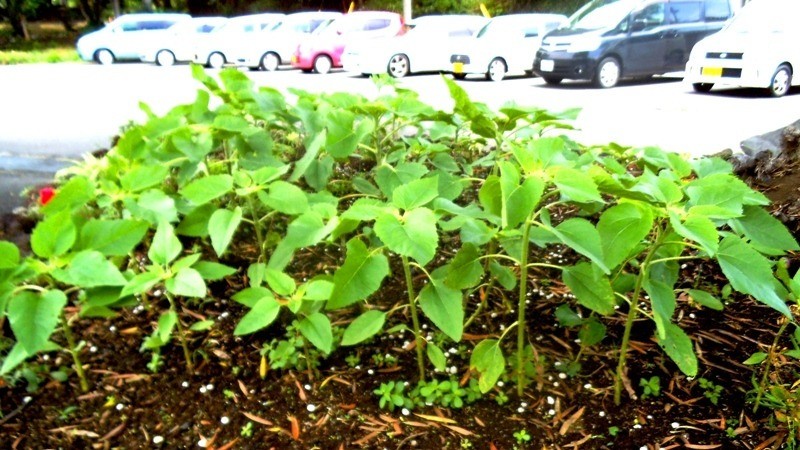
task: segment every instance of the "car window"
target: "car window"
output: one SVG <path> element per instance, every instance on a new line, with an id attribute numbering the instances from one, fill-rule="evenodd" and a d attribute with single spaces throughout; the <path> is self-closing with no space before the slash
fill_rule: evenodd
<path id="1" fill-rule="evenodd" d="M 655 4 L 651 4 L 638 11 L 634 12 L 632 16 L 632 23 L 635 31 L 648 30 L 662 25 L 666 22 L 665 3 L 657 3 Z"/>
<path id="2" fill-rule="evenodd" d="M 141 30 L 139 23 L 137 22 L 125 22 L 127 23 L 123 23 L 120 27 L 120 30 L 124 32 L 137 31 Z"/>
<path id="3" fill-rule="evenodd" d="M 471 36 L 475 33 L 475 29 L 460 28 L 462 29 L 457 29 L 451 30 L 448 32 L 448 36 L 451 37 L 466 37 Z"/>
<path id="4" fill-rule="evenodd" d="M 702 7 L 701 2 L 671 2 L 669 5 L 670 18 L 673 23 L 693 23 L 702 21 Z"/>
<path id="5" fill-rule="evenodd" d="M 391 21 L 387 19 L 371 19 L 365 23 L 363 27 L 363 31 L 367 31 L 378 30 L 386 28 L 390 26 Z"/>
<path id="6" fill-rule="evenodd" d="M 705 21 L 726 21 L 731 15 L 731 8 L 728 0 L 705 0 Z"/>
<path id="7" fill-rule="evenodd" d="M 538 37 L 539 33 L 539 28 L 536 26 L 528 26 L 524 28 L 524 36 L 525 38 Z"/>

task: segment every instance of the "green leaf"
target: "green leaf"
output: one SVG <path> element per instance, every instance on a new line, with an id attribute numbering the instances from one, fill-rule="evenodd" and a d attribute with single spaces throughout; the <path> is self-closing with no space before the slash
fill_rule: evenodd
<path id="1" fill-rule="evenodd" d="M 465 243 L 447 266 L 447 275 L 445 279 L 445 284 L 450 287 L 456 289 L 465 289 L 478 285 L 484 273 L 483 266 L 480 259 L 482 255 L 474 244 L 469 243 Z"/>
<path id="2" fill-rule="evenodd" d="M 233 211 L 226 209 L 220 209 L 213 213 L 209 221 L 208 228 L 210 239 L 211 237 L 212 246 L 218 256 L 222 256 L 227 249 L 238 227 L 242 220 L 242 208 L 237 206 Z"/>
<path id="3" fill-rule="evenodd" d="M 587 257 L 601 268 L 605 274 L 609 274 L 611 270 L 606 266 L 599 232 L 590 222 L 585 219 L 579 218 L 572 218 L 563 222 L 553 229 L 549 229 L 560 241 L 579 253 Z"/>
<path id="4" fill-rule="evenodd" d="M 304 178 L 307 184 L 315 190 L 318 191 L 325 189 L 333 173 L 334 159 L 327 155 L 321 158 L 313 160 L 304 174 Z"/>
<path id="5" fill-rule="evenodd" d="M 756 365 L 760 364 L 768 358 L 768 354 L 764 352 L 756 352 L 749 357 L 749 358 L 742 362 L 742 364 L 747 365 Z"/>
<path id="6" fill-rule="evenodd" d="M 505 370 L 505 359 L 503 355 L 499 340 L 491 339 L 487 339 L 480 342 L 473 350 L 470 360 L 470 369 L 475 370 L 480 374 L 479 379 L 479 388 L 482 393 L 487 393 L 497 382 Z"/>
<path id="7" fill-rule="evenodd" d="M 155 186 L 159 186 L 164 183 L 169 174 L 169 165 L 148 164 L 131 169 L 124 174 L 120 179 L 120 184 L 125 191 L 134 192 L 138 192 Z"/>
<path id="8" fill-rule="evenodd" d="M 106 220 L 92 219 L 83 226 L 80 233 L 80 239 L 77 248 L 87 250 L 96 250 L 106 256 L 125 256 L 131 253 L 136 246 L 141 242 L 149 227 L 147 222 L 136 220 Z"/>
<path id="9" fill-rule="evenodd" d="M 717 255 L 717 259 L 723 272 L 730 282 L 732 287 L 740 292 L 751 295 L 759 301 L 782 313 L 792 319 L 792 314 L 783 299 L 776 293 L 775 286 L 776 281 L 773 276 L 770 263 L 766 258 L 744 242 L 741 238 L 734 236 L 729 236 L 721 241 Z"/>
<path id="10" fill-rule="evenodd" d="M 256 332 L 269 326 L 277 317 L 280 310 L 280 305 L 265 288 L 264 290 L 268 295 L 263 296 L 254 304 L 252 308 L 240 321 L 234 331 L 234 336 L 240 336 Z"/>
<path id="11" fill-rule="evenodd" d="M 615 268 L 628 258 L 631 253 L 649 234 L 653 225 L 653 215 L 651 209 L 631 203 L 620 203 L 603 212 L 597 224 L 597 230 L 600 236 L 605 262 L 609 268 Z"/>
<path id="12" fill-rule="evenodd" d="M 125 286 L 120 294 L 120 298 L 143 293 L 148 291 L 162 280 L 159 274 L 152 272 L 144 272 L 137 275 L 130 280 Z"/>
<path id="13" fill-rule="evenodd" d="M 305 192 L 298 187 L 290 183 L 280 180 L 270 183 L 269 193 L 259 192 L 259 199 L 267 206 L 277 211 L 285 214 L 294 215 L 301 214 L 308 210 L 308 200 Z"/>
<path id="14" fill-rule="evenodd" d="M 252 309 L 258 302 L 265 298 L 274 298 L 273 294 L 269 289 L 262 287 L 256 286 L 244 289 L 235 294 L 232 298 L 235 301 Z"/>
<path id="15" fill-rule="evenodd" d="M 87 178 L 82 176 L 77 176 L 72 178 L 65 184 L 58 189 L 56 194 L 49 203 L 41 208 L 41 211 L 46 217 L 66 210 L 70 210 L 83 207 L 95 197 L 94 188 Z"/>
<path id="16" fill-rule="evenodd" d="M 326 354 L 331 353 L 333 345 L 333 337 L 331 323 L 327 316 L 319 312 L 317 312 L 300 320 L 298 324 L 298 329 L 313 345 Z"/>
<path id="17" fill-rule="evenodd" d="M 419 292 L 419 303 L 422 310 L 426 315 L 439 329 L 456 342 L 460 341 L 463 333 L 464 311 L 462 305 L 462 291 L 447 287 L 442 280 L 433 279 Z"/>
<path id="18" fill-rule="evenodd" d="M 65 269 L 57 269 L 53 271 L 54 278 L 63 283 L 72 285 L 83 288 L 88 288 L 104 286 L 123 286 L 127 284 L 127 281 L 120 272 L 117 267 L 108 260 L 99 252 L 91 250 L 87 250 L 79 253 L 74 256 Z"/>
<path id="19" fill-rule="evenodd" d="M 789 251 L 800 250 L 797 242 L 784 224 L 762 208 L 757 206 L 744 206 L 743 211 L 744 215 L 731 221 L 731 225 L 742 233 L 751 240 L 753 244 L 771 249 L 782 251 Z"/>
<path id="20" fill-rule="evenodd" d="M 229 193 L 233 191 L 233 178 L 229 175 L 211 175 L 194 180 L 182 188 L 179 192 L 182 196 L 197 206 L 202 205 Z"/>
<path id="21" fill-rule="evenodd" d="M 270 288 L 276 293 L 282 296 L 288 296 L 295 292 L 296 288 L 296 284 L 293 278 L 286 274 L 278 270 L 267 268 L 265 271 L 265 279 Z"/>
<path id="22" fill-rule="evenodd" d="M 679 202 L 684 197 L 679 186 L 674 179 L 670 178 L 668 171 L 664 171 L 658 176 L 648 169 L 645 169 L 644 173 L 636 179 L 636 183 L 630 190 L 634 192 L 643 193 L 656 201 L 667 205 Z"/>
<path id="23" fill-rule="evenodd" d="M 334 286 L 333 282 L 326 279 L 314 279 L 303 285 L 305 292 L 303 296 L 303 300 L 318 301 L 326 301 L 330 299 Z M 327 278 L 329 277 L 325 276 L 323 277 Z"/>
<path id="24" fill-rule="evenodd" d="M 484 210 L 488 213 L 502 218 L 503 214 L 503 201 L 501 183 L 500 177 L 491 174 L 484 182 L 479 191 L 479 200 Z"/>
<path id="25" fill-rule="evenodd" d="M 648 277 L 644 280 L 643 287 L 650 297 L 650 300 L 653 311 L 653 319 L 656 323 L 658 339 L 665 339 L 668 327 L 676 307 L 676 301 L 674 292 L 671 286 L 657 280 L 653 280 Z"/>
<path id="26" fill-rule="evenodd" d="M 424 165 L 417 163 L 402 163 L 392 166 L 384 163 L 375 170 L 375 181 L 383 193 L 387 198 L 391 198 L 393 191 L 404 184 L 420 179 L 429 171 Z"/>
<path id="27" fill-rule="evenodd" d="M 342 308 L 364 299 L 379 289 L 383 280 L 389 273 L 389 265 L 386 256 L 381 253 L 371 253 L 360 239 L 354 238 L 347 243 L 347 253 L 345 262 L 335 273 L 333 278 L 334 286 L 327 308 L 332 309 Z"/>
<path id="28" fill-rule="evenodd" d="M 730 218 L 742 216 L 744 202 L 752 191 L 746 184 L 731 174 L 714 174 L 693 181 L 686 186 L 685 191 L 689 199 L 688 206 L 712 206 L 718 208 L 720 212 L 715 218 Z"/>
<path id="29" fill-rule="evenodd" d="M 438 236 L 436 226 L 436 218 L 433 212 L 426 208 L 422 207 L 407 212 L 400 218 L 390 214 L 383 214 L 377 218 L 374 228 L 376 235 L 391 250 L 401 255 L 413 258 L 418 263 L 423 266 L 432 260 L 435 255 L 438 244 Z"/>
<path id="30" fill-rule="evenodd" d="M 693 350 L 693 345 L 691 340 L 680 327 L 670 322 L 666 327 L 664 339 L 659 338 L 658 343 L 665 352 L 677 365 L 681 372 L 690 377 L 696 377 L 698 370 L 698 362 L 695 354 Z"/>
<path id="31" fill-rule="evenodd" d="M 16 245 L 10 242 L 6 241 L 0 241 L 0 269 L 12 269 L 16 268 L 19 264 L 20 260 L 20 255 L 19 250 Z"/>
<path id="32" fill-rule="evenodd" d="M 719 246 L 718 240 L 719 236 L 716 226 L 709 218 L 690 212 L 682 222 L 678 216 L 673 212 L 669 211 L 670 223 L 675 231 L 683 237 L 700 244 L 704 251 L 713 257 L 716 253 Z"/>
<path id="33" fill-rule="evenodd" d="M 186 297 L 202 298 L 206 296 L 207 290 L 205 283 L 199 272 L 191 268 L 183 268 L 176 273 L 173 277 L 166 280 L 165 285 L 168 291 L 175 295 Z"/>
<path id="34" fill-rule="evenodd" d="M 20 342 L 17 342 L 6 355 L 4 355 L 2 367 L 0 367 L 0 376 L 8 374 L 26 359 L 33 354 L 28 353 Z"/>
<path id="35" fill-rule="evenodd" d="M 569 304 L 562 304 L 557 308 L 555 312 L 555 316 L 558 322 L 561 326 L 568 327 L 575 327 L 583 325 L 583 318 L 570 308 Z"/>
<path id="36" fill-rule="evenodd" d="M 177 257 L 181 252 L 183 248 L 179 240 L 175 234 L 172 226 L 167 222 L 161 222 L 158 227 L 152 240 L 150 248 L 148 251 L 148 257 L 156 264 L 163 266 L 167 265 Z"/>
<path id="37" fill-rule="evenodd" d="M 67 303 L 67 296 L 60 290 L 51 290 L 41 293 L 36 293 L 29 291 L 24 291 L 12 296 L 8 304 L 7 318 L 17 341 L 21 344 L 27 354 L 32 355 L 45 348 L 50 337 L 59 324 L 62 311 Z"/>
<path id="38" fill-rule="evenodd" d="M 613 313 L 616 304 L 613 290 L 609 280 L 596 265 L 583 262 L 571 267 L 565 267 L 562 272 L 564 282 L 571 290 L 580 304 L 594 311 L 604 315 L 609 315 Z"/>
<path id="39" fill-rule="evenodd" d="M 438 177 L 434 176 L 413 181 L 398 187 L 392 192 L 392 203 L 398 208 L 404 210 L 409 210 L 426 205 L 435 199 L 438 195 Z"/>
<path id="40" fill-rule="evenodd" d="M 595 182 L 584 173 L 578 170 L 561 166 L 557 166 L 552 169 L 553 173 L 553 181 L 556 185 L 564 198 L 578 203 L 603 202 Z"/>
<path id="41" fill-rule="evenodd" d="M 491 261 L 489 264 L 489 268 L 490 272 L 495 279 L 499 282 L 502 287 L 508 290 L 514 289 L 516 285 L 517 279 L 512 270 L 502 265 L 495 261 Z"/>
<path id="42" fill-rule="evenodd" d="M 216 210 L 216 207 L 212 204 L 206 204 L 193 210 L 184 216 L 176 230 L 177 233 L 185 236 L 196 237 L 204 237 L 208 236 L 208 223 L 211 216 Z"/>
<path id="43" fill-rule="evenodd" d="M 178 214 L 174 199 L 163 192 L 159 190 L 149 190 L 142 194 L 135 203 L 125 203 L 134 215 L 155 225 L 165 221 L 171 223 L 178 221 Z"/>
<path id="44" fill-rule="evenodd" d="M 429 342 L 426 346 L 426 353 L 428 358 L 437 370 L 441 371 L 445 371 L 447 362 L 444 352 L 440 348 L 434 344 Z"/>
<path id="45" fill-rule="evenodd" d="M 348 346 L 360 343 L 370 338 L 379 332 L 383 327 L 386 317 L 386 313 L 376 310 L 371 310 L 362 314 L 352 322 L 344 331 L 341 343 L 342 346 Z"/>
<path id="46" fill-rule="evenodd" d="M 330 155 L 337 159 L 341 159 L 346 158 L 352 154 L 360 143 L 374 130 L 374 122 L 365 118 L 356 123 L 356 116 L 352 112 L 342 109 L 333 109 L 328 113 L 326 143 L 325 148 Z"/>
<path id="47" fill-rule="evenodd" d="M 155 334 L 163 345 L 167 344 L 170 341 L 173 330 L 177 324 L 178 318 L 177 313 L 171 310 L 161 314 L 158 320 L 158 326 Z"/>
<path id="48" fill-rule="evenodd" d="M 186 128 L 175 130 L 171 136 L 170 141 L 178 151 L 187 156 L 190 161 L 197 162 L 202 161 L 213 149 L 213 137 L 211 132 L 206 130 L 193 130 Z"/>
<path id="49" fill-rule="evenodd" d="M 205 261 L 201 261 L 194 264 L 192 268 L 196 270 L 204 280 L 215 281 L 220 280 L 237 272 L 237 270 L 226 265 L 214 262 Z"/>
<path id="50" fill-rule="evenodd" d="M 701 290 L 689 289 L 687 292 L 694 301 L 699 304 L 714 310 L 721 311 L 725 308 L 721 301 L 707 292 Z"/>
<path id="51" fill-rule="evenodd" d="M 579 337 L 582 346 L 592 346 L 600 343 L 606 337 L 606 326 L 593 316 L 587 319 L 579 331 L 578 337 Z"/>
<path id="52" fill-rule="evenodd" d="M 227 131 L 235 133 L 241 133 L 247 130 L 250 126 L 248 121 L 241 117 L 225 114 L 221 114 L 216 116 L 213 123 L 213 127 L 219 130 Z"/>
<path id="53" fill-rule="evenodd" d="M 520 176 L 516 168 L 510 162 L 500 162 L 499 165 L 501 170 L 500 187 L 502 197 L 501 210 L 502 224 L 503 228 L 513 228 L 527 220 L 530 216 L 539 202 L 543 193 L 544 188 L 544 184 L 539 178 L 533 177 L 528 178 L 520 185 Z"/>
<path id="54" fill-rule="evenodd" d="M 48 258 L 62 255 L 71 249 L 77 238 L 77 230 L 72 220 L 70 210 L 65 210 L 49 216 L 37 224 L 32 233 L 31 238 L 31 248 L 36 255 L 42 258 Z"/>
<path id="55" fill-rule="evenodd" d="M 190 326 L 189 329 L 191 331 L 206 331 L 212 328 L 213 327 L 215 322 L 212 320 L 203 320 L 195 323 Z"/>

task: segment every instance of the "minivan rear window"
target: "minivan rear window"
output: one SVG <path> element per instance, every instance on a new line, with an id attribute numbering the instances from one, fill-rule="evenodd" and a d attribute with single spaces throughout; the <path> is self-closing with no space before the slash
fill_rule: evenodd
<path id="1" fill-rule="evenodd" d="M 670 2 L 669 7 L 670 17 L 673 23 L 694 23 L 702 21 L 702 6 L 701 2 Z"/>
<path id="2" fill-rule="evenodd" d="M 705 0 L 705 17 L 706 21 L 724 21 L 731 17 L 731 8 L 728 0 Z"/>

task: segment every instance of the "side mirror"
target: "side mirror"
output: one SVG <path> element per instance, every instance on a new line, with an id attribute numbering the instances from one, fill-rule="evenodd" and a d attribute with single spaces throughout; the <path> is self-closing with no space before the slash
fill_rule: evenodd
<path id="1" fill-rule="evenodd" d="M 631 27 L 631 31 L 635 32 L 644 30 L 646 28 L 647 24 L 647 23 L 646 19 L 642 19 L 641 18 L 637 19 L 634 19 L 634 20 Z"/>

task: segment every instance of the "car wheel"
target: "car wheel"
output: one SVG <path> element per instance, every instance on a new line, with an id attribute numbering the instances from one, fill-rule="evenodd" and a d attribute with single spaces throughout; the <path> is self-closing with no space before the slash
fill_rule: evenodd
<path id="1" fill-rule="evenodd" d="M 171 51 L 167 50 L 162 50 L 157 53 L 156 57 L 156 61 L 157 65 L 162 66 L 171 66 L 175 64 L 176 60 L 175 56 Z"/>
<path id="2" fill-rule="evenodd" d="M 774 97 L 782 97 L 788 92 L 791 86 L 792 74 L 791 70 L 788 65 L 782 64 L 778 68 L 771 79 L 769 88 L 770 94 Z"/>
<path id="3" fill-rule="evenodd" d="M 409 60 L 407 56 L 403 54 L 394 54 L 390 59 L 388 66 L 388 72 L 392 77 L 397 78 L 401 78 L 409 74 L 410 70 L 410 64 Z"/>
<path id="4" fill-rule="evenodd" d="M 504 79 L 507 72 L 507 67 L 505 62 L 500 58 L 494 58 L 490 63 L 486 75 L 486 79 L 493 81 L 501 81 Z"/>
<path id="5" fill-rule="evenodd" d="M 327 55 L 321 55 L 316 57 L 313 64 L 315 72 L 319 74 L 325 74 L 329 73 L 332 68 L 332 61 Z"/>
<path id="6" fill-rule="evenodd" d="M 264 70 L 269 71 L 273 71 L 277 70 L 280 64 L 280 56 L 273 52 L 266 52 L 262 57 L 260 63 L 260 67 Z"/>
<path id="7" fill-rule="evenodd" d="M 466 74 L 464 73 L 453 73 L 452 75 L 454 79 L 459 80 L 463 80 L 466 78 Z"/>
<path id="8" fill-rule="evenodd" d="M 95 59 L 99 64 L 104 65 L 110 65 L 115 62 L 115 58 L 113 54 L 109 50 L 105 49 L 100 49 L 95 54 Z"/>
<path id="9" fill-rule="evenodd" d="M 218 52 L 215 52 L 208 56 L 208 64 L 207 62 L 208 67 L 216 69 L 222 68 L 226 62 L 224 55 Z"/>
<path id="10" fill-rule="evenodd" d="M 617 85 L 621 76 L 621 67 L 618 61 L 613 57 L 606 57 L 598 64 L 594 82 L 597 87 L 604 88 L 610 88 Z"/>
<path id="11" fill-rule="evenodd" d="M 703 93 L 707 93 L 708 92 L 712 89 L 713 85 L 713 83 L 694 83 L 693 82 L 692 87 L 695 92 Z"/>
<path id="12" fill-rule="evenodd" d="M 543 79 L 547 85 L 557 85 L 561 83 L 562 82 L 562 78 L 554 77 L 543 77 Z"/>

